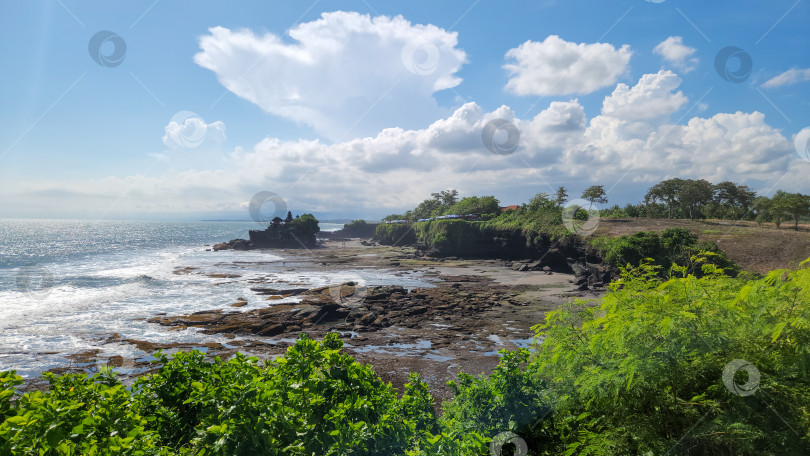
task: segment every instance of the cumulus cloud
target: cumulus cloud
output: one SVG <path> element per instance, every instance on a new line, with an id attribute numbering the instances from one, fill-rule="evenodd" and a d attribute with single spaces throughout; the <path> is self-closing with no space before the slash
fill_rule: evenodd
<path id="1" fill-rule="evenodd" d="M 191 112 L 184 111 L 174 115 L 165 128 L 165 133 L 162 139 L 164 144 L 172 148 L 195 148 L 200 146 L 206 142 L 222 143 L 226 140 L 225 129 L 225 124 L 221 121 L 216 121 L 210 124 L 205 122 L 202 118 Z"/>
<path id="2" fill-rule="evenodd" d="M 585 94 L 591 93 L 601 88 L 615 84 L 619 77 L 627 72 L 632 52 L 627 44 L 618 49 L 608 43 L 597 43 L 589 44 L 568 42 L 556 35 L 550 35 L 542 42 L 527 41 L 516 48 L 510 49 L 506 54 L 506 58 L 514 60 L 503 67 L 510 73 L 510 78 L 506 86 L 508 90 L 518 95 L 552 95 Z"/>
<path id="3" fill-rule="evenodd" d="M 776 76 L 762 84 L 762 87 L 769 88 L 777 88 L 786 85 L 790 85 L 810 80 L 810 68 L 806 69 L 791 69 L 781 74 Z"/>
<path id="4" fill-rule="evenodd" d="M 687 100 L 686 96 L 680 91 L 675 91 L 682 81 L 677 75 L 669 71 L 661 71 L 656 74 L 644 74 L 635 86 L 631 87 L 623 83 L 619 83 L 611 95 L 605 98 L 601 114 L 624 119 L 651 119 L 669 115 L 680 109 Z"/>
<path id="5" fill-rule="evenodd" d="M 394 17 L 362 15 L 354 12 L 322 13 L 318 20 L 300 24 L 288 32 L 294 43 L 288 43 L 272 33 L 259 35 L 249 30 L 233 31 L 223 27 L 215 27 L 199 40 L 201 51 L 193 57 L 197 64 L 214 72 L 222 85 L 238 96 L 254 103 L 267 112 L 309 125 L 321 134 L 334 140 L 374 134 L 387 127 L 417 128 L 445 114 L 432 96 L 435 92 L 457 86 L 461 81 L 455 74 L 466 60 L 466 53 L 457 47 L 457 34 L 432 25 L 412 24 L 401 16 Z"/>
<path id="6" fill-rule="evenodd" d="M 527 201 L 534 193 L 553 191 L 555 186 L 564 185 L 574 192 L 594 183 L 610 188 L 617 183 L 636 201 L 651 185 L 669 177 L 705 178 L 714 182 L 732 180 L 762 191 L 777 183 L 779 188 L 795 192 L 804 189 L 809 163 L 796 157 L 792 142 L 767 123 L 764 114 L 757 112 L 718 113 L 710 117 L 693 117 L 684 124 L 672 122 L 671 118 L 688 100 L 679 90 L 680 79 L 670 71 L 643 75 L 633 87 L 621 83 L 605 98 L 601 113 L 589 119 L 578 99 L 553 102 L 532 118 L 520 119 L 507 105 L 488 112 L 475 103 L 467 103 L 451 114 L 419 129 L 387 128 L 372 136 L 327 144 L 317 140 L 286 141 L 268 137 L 249 149 L 238 148 L 222 157 L 223 165 L 213 169 L 169 170 L 158 176 L 135 176 L 62 184 L 51 182 L 16 182 L 12 191 L 50 199 L 57 195 L 70 195 L 69 203 L 92 207 L 115 202 L 119 211 L 148 207 L 157 212 L 238 211 L 246 217 L 245 204 L 256 191 L 269 190 L 282 196 L 293 211 L 338 212 L 350 217 L 374 209 L 394 211 L 413 206 L 434 191 L 455 187 L 465 195 L 493 194 L 505 202 Z M 483 127 L 495 118 L 511 122 L 520 133 L 519 148 L 510 155 L 495 155 L 482 142 Z M 128 197 L 117 200 L 124 190 Z"/>
<path id="7" fill-rule="evenodd" d="M 662 56 L 664 60 L 671 64 L 683 72 L 687 73 L 695 69 L 699 62 L 698 58 L 692 57 L 697 50 L 695 48 L 689 47 L 683 44 L 683 38 L 679 36 L 671 36 L 657 45 L 654 49 L 654 53 Z"/>

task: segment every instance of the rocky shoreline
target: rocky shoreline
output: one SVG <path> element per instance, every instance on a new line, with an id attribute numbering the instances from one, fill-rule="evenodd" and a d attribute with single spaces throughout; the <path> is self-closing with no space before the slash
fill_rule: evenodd
<path id="1" fill-rule="evenodd" d="M 268 306 L 242 310 L 248 299 L 239 297 L 221 308 L 181 315 L 158 314 L 147 321 L 173 331 L 197 331 L 220 338 L 221 342 L 203 344 L 192 342 L 164 343 L 125 339 L 111 335 L 105 343 L 130 344 L 147 353 L 158 350 L 203 349 L 211 356 L 229 357 L 238 351 L 265 358 L 280 355 L 303 332 L 320 339 L 326 332 L 337 331 L 343 336 L 347 353 L 362 362 L 371 364 L 381 377 L 399 387 L 405 383 L 409 372 L 419 372 L 437 397 L 450 397 L 445 383 L 461 371 L 473 374 L 490 372 L 497 362 L 499 350 L 530 346 L 534 334 L 530 327 L 542 322 L 545 314 L 573 297 L 594 298 L 602 294 L 605 273 L 599 266 L 572 259 L 573 270 L 554 268 L 537 261 L 480 260 L 425 257 L 411 247 L 380 246 L 357 240 L 326 241 L 321 249 L 278 251 L 288 261 L 276 267 L 326 273 L 351 269 L 384 270 L 394 276 L 418 275 L 431 282 L 432 287 L 411 287 L 344 282 L 320 287 L 295 287 L 288 284 L 250 280 L 251 301 L 266 300 Z M 154 368 L 146 359 L 135 361 L 119 360 L 138 374 Z M 74 355 L 78 365 L 95 363 L 95 352 Z M 194 268 L 184 268 L 175 273 L 194 273 Z"/>

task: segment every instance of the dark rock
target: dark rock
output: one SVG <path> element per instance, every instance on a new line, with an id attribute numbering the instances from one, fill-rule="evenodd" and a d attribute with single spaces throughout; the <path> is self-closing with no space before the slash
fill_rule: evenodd
<path id="1" fill-rule="evenodd" d="M 253 243 L 250 241 L 242 239 L 235 239 L 226 243 L 222 243 L 216 244 L 212 246 L 213 251 L 226 250 L 230 249 L 237 250 L 249 250 L 255 247 Z"/>
<path id="2" fill-rule="evenodd" d="M 251 287 L 250 290 L 260 295 L 288 295 L 292 296 L 300 294 L 310 290 L 307 288 L 301 288 L 281 289 L 271 288 L 255 287 Z"/>
<path id="3" fill-rule="evenodd" d="M 257 335 L 264 336 L 274 336 L 282 333 L 285 329 L 283 325 L 279 324 L 269 324 L 256 333 Z"/>
<path id="4" fill-rule="evenodd" d="M 361 317 L 357 322 L 362 325 L 369 325 L 373 323 L 377 318 L 376 314 L 372 312 L 369 312 Z"/>

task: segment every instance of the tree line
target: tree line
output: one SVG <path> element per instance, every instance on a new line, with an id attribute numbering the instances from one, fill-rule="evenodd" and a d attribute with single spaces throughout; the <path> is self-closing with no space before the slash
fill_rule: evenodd
<path id="1" fill-rule="evenodd" d="M 665 180 L 651 187 L 644 198 L 644 202 L 636 205 L 628 204 L 623 208 L 614 205 L 602 215 L 635 217 L 701 219 L 753 220 L 759 223 L 773 222 L 778 228 L 783 221 L 793 221 L 796 230 L 801 219 L 810 215 L 810 195 L 791 193 L 779 190 L 771 197 L 759 196 L 747 186 L 728 181 L 714 184 L 704 179 L 686 179 L 675 178 Z"/>
<path id="2" fill-rule="evenodd" d="M 794 229 L 798 230 L 798 225 L 801 220 L 810 216 L 810 195 L 777 191 L 771 197 L 759 196 L 749 186 L 727 181 L 714 184 L 704 179 L 688 179 L 674 178 L 662 181 L 652 186 L 644 196 L 643 202 L 635 204 L 629 203 L 622 207 L 615 205 L 600 211 L 601 217 L 620 218 L 628 217 L 633 218 L 643 217 L 654 218 L 748 220 L 759 223 L 772 222 L 779 228 L 782 222 L 793 222 Z M 493 196 L 467 197 L 459 199 L 457 190 L 451 189 L 435 193 L 414 208 L 402 214 L 387 215 L 383 220 L 406 220 L 415 221 L 443 215 L 455 215 L 476 214 L 488 219 L 497 217 L 501 212 L 499 200 Z M 539 192 L 526 204 L 521 205 L 520 210 L 539 210 L 562 209 L 568 201 L 569 191 L 563 186 L 559 186 L 553 194 Z M 602 185 L 593 185 L 583 191 L 580 198 L 589 202 L 588 211 L 595 205 L 604 206 L 608 203 L 607 193 Z"/>

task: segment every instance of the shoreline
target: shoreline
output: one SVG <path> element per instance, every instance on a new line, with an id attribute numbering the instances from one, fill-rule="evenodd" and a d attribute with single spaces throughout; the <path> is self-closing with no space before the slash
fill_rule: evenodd
<path id="1" fill-rule="evenodd" d="M 515 271 L 500 260 L 475 260 L 419 257 L 412 247 L 371 246 L 362 244 L 360 239 L 323 241 L 324 247 L 311 250 L 266 250 L 285 257 L 282 267 L 312 273 L 348 270 L 384 270 L 398 277 L 418 276 L 433 282 L 433 287 L 368 286 L 360 301 L 348 303 L 362 312 L 363 322 L 352 321 L 351 312 L 336 319 L 322 318 L 316 322 L 293 324 L 288 317 L 307 309 L 317 311 L 325 305 L 336 311 L 334 287 L 303 289 L 278 288 L 280 283 L 251 281 L 251 289 L 269 302 L 266 308 L 241 311 L 239 301 L 230 304 L 232 310 L 203 311 L 185 315 L 157 314 L 147 321 L 174 331 L 199 331 L 222 336 L 223 342 L 183 342 L 159 343 L 111 335 L 104 343 L 129 344 L 149 354 L 160 349 L 170 353 L 176 350 L 202 349 L 209 356 L 219 356 L 226 359 L 238 352 L 266 359 L 281 355 L 302 331 L 319 340 L 330 329 L 342 333 L 345 352 L 360 362 L 370 364 L 383 379 L 401 390 L 410 372 L 419 372 L 437 399 L 447 399 L 451 394 L 445 383 L 462 371 L 470 374 L 489 373 L 499 360 L 498 351 L 529 346 L 533 334 L 531 327 L 542 322 L 545 314 L 573 297 L 597 298 L 601 292 L 576 290 L 573 274 L 555 271 Z M 113 356 L 108 362 L 124 371 L 123 378 L 132 378 L 155 369 L 148 356 L 134 361 Z M 67 355 L 77 365 L 50 370 L 57 373 L 84 371 L 96 363 L 97 350 Z M 254 331 L 257 321 L 288 318 L 275 324 L 272 331 Z M 273 304 L 274 299 L 301 295 L 300 303 Z M 231 327 L 216 326 L 223 319 L 229 320 Z M 190 265 L 177 270 L 187 274 L 194 267 Z M 345 298 L 338 287 L 338 300 Z M 393 301 L 395 309 L 388 309 Z"/>

